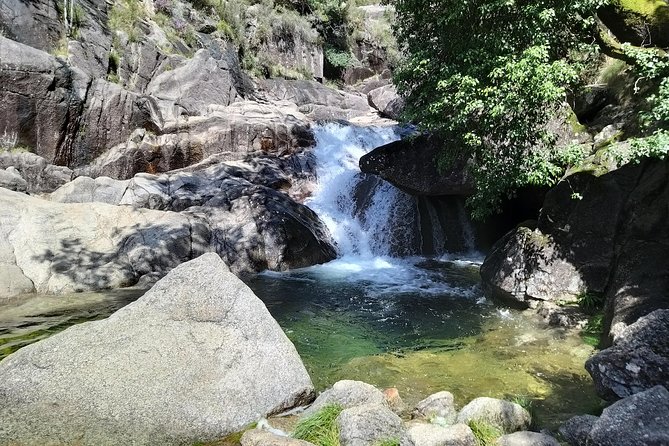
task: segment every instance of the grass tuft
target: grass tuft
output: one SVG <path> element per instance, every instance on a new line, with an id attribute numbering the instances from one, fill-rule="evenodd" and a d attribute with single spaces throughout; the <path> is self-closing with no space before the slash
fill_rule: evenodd
<path id="1" fill-rule="evenodd" d="M 467 424 L 471 429 L 476 439 L 478 446 L 493 446 L 498 438 L 503 434 L 498 428 L 482 420 L 470 420 Z"/>
<path id="2" fill-rule="evenodd" d="M 343 409 L 340 405 L 326 405 L 316 413 L 304 419 L 297 424 L 292 435 L 294 438 L 310 442 L 318 446 L 339 446 L 339 431 L 336 420 Z"/>

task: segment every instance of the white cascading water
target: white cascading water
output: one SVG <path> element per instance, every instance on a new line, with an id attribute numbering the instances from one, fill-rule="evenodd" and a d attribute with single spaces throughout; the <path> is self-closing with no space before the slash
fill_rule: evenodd
<path id="1" fill-rule="evenodd" d="M 373 295 L 380 295 L 409 292 L 430 293 L 445 293 L 452 292 L 464 295 L 472 294 L 474 290 L 465 290 L 452 287 L 435 277 L 434 272 L 417 266 L 422 258 L 395 258 L 390 256 L 390 226 L 397 223 L 392 217 L 398 210 L 398 195 L 402 193 L 389 183 L 384 183 L 376 189 L 371 202 L 361 215 L 356 215 L 353 195 L 357 184 L 360 180 L 358 163 L 361 156 L 379 146 L 400 139 L 395 127 L 359 127 L 330 123 L 315 127 L 317 145 L 314 152 L 317 164 L 317 187 L 313 195 L 305 204 L 315 211 L 326 225 L 337 245 L 339 257 L 331 262 L 302 270 L 325 279 L 345 280 L 365 283 L 366 293 Z"/>

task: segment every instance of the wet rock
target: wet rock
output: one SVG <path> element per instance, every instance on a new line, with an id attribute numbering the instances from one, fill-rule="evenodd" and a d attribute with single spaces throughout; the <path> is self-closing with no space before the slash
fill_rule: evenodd
<path id="1" fill-rule="evenodd" d="M 104 320 L 77 325 L 47 339 L 23 348 L 0 363 L 0 413 L 3 419 L 2 438 L 7 441 L 29 445 L 64 443 L 87 445 L 113 444 L 190 444 L 197 441 L 211 441 L 241 429 L 259 418 L 306 402 L 313 393 L 311 381 L 294 347 L 259 299 L 226 266 L 215 254 L 208 254 L 176 268 L 142 297 Z"/>
<path id="2" fill-rule="evenodd" d="M 383 392 L 371 385 L 360 381 L 342 380 L 337 382 L 329 389 L 320 394 L 311 406 L 304 412 L 303 416 L 308 416 L 313 414 L 325 406 L 335 404 L 345 408 L 350 408 L 363 405 L 382 405 L 386 404 Z"/>
<path id="3" fill-rule="evenodd" d="M 473 191 L 473 182 L 466 169 L 467 159 L 461 159 L 455 162 L 452 169 L 444 173 L 438 171 L 435 159 L 444 147 L 445 142 L 433 136 L 415 136 L 378 147 L 362 157 L 359 161 L 361 172 L 377 174 L 397 187 L 413 195 L 470 195 Z"/>
<path id="4" fill-rule="evenodd" d="M 4 170 L 0 169 L 0 186 L 7 189 L 18 192 L 26 192 L 28 184 L 27 183 L 16 168 L 11 166 Z"/>
<path id="5" fill-rule="evenodd" d="M 402 420 L 385 405 L 373 404 L 365 404 L 343 410 L 338 417 L 336 421 L 339 429 L 339 438 L 342 446 L 371 446 L 383 440 L 396 439 L 401 438 L 404 432 L 403 427 Z"/>
<path id="6" fill-rule="evenodd" d="M 571 446 L 587 446 L 587 442 L 588 436 L 598 417 L 591 415 L 585 415 L 581 416 L 576 416 L 571 418 L 559 428 L 559 432 L 563 439 Z"/>
<path id="7" fill-rule="evenodd" d="M 592 427 L 586 444 L 594 446 L 620 446 L 636 444 L 647 446 L 657 446 L 669 444 L 669 397 L 669 393 L 664 386 L 657 386 L 621 400 L 604 409 L 602 414 Z"/>
<path id="8" fill-rule="evenodd" d="M 586 290 L 586 286 L 580 277 L 579 272 L 562 251 L 551 236 L 520 226 L 497 242 L 486 258 L 481 268 L 481 275 L 486 293 L 496 298 L 527 306 L 533 300 L 564 301 L 574 301 L 578 295 Z"/>
<path id="9" fill-rule="evenodd" d="M 657 385 L 664 385 L 669 382 L 669 310 L 657 310 L 641 318 L 633 324 L 629 326 L 615 338 L 613 346 L 598 352 L 586 361 L 586 368 L 593 378 L 597 392 L 601 397 L 609 401 L 627 397 L 636 393 L 652 388 Z"/>
<path id="10" fill-rule="evenodd" d="M 461 423 L 446 427 L 434 424 L 429 424 L 422 423 L 411 425 L 407 430 L 407 436 L 400 441 L 400 446 L 441 446 L 445 445 L 454 446 L 474 446 L 478 445 L 477 440 L 469 426 Z"/>
<path id="11" fill-rule="evenodd" d="M 267 431 L 268 430 L 256 429 L 245 431 L 240 440 L 241 446 L 315 446 L 311 443 L 306 441 L 296 439 L 286 436 L 280 436 Z"/>
<path id="12" fill-rule="evenodd" d="M 560 446 L 560 443 L 553 437 L 545 434 L 527 431 L 522 431 L 501 436 L 497 441 L 495 445 L 502 446 Z"/>
<path id="13" fill-rule="evenodd" d="M 417 404 L 412 413 L 412 418 L 424 418 L 430 420 L 430 422 L 442 425 L 455 423 L 457 416 L 457 412 L 455 408 L 453 395 L 445 390 L 431 395 Z"/>
<path id="14" fill-rule="evenodd" d="M 496 427 L 506 433 L 512 433 L 516 431 L 524 430 L 528 428 L 531 422 L 531 417 L 528 411 L 519 405 L 508 401 L 485 397 L 481 397 L 473 400 L 461 409 L 457 418 L 457 422 L 467 424 L 470 420 L 482 421 Z"/>

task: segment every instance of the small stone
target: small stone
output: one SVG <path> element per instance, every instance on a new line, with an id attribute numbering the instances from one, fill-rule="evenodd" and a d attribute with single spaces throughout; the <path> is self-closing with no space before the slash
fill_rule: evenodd
<path id="1" fill-rule="evenodd" d="M 477 446 L 477 441 L 471 429 L 465 424 L 456 424 L 451 426 L 445 427 L 433 424 L 419 423 L 421 424 L 415 424 L 408 428 L 406 437 L 401 441 L 401 446 Z"/>
<path id="2" fill-rule="evenodd" d="M 433 423 L 443 425 L 449 425 L 455 423 L 457 416 L 457 412 L 455 408 L 453 395 L 445 390 L 431 395 L 417 404 L 416 408 L 412 411 L 412 418 L 424 418 L 429 420 Z"/>
<path id="3" fill-rule="evenodd" d="M 518 404 L 503 400 L 485 397 L 481 397 L 473 400 L 462 408 L 457 418 L 457 422 L 466 424 L 473 420 L 485 422 L 501 430 L 506 433 L 510 433 L 527 429 L 531 423 L 531 417 L 528 411 Z"/>
<path id="4" fill-rule="evenodd" d="M 325 406 L 335 404 L 340 406 L 345 409 L 357 406 L 373 404 L 386 405 L 386 400 L 383 392 L 371 385 L 360 381 L 346 380 L 341 380 L 334 384 L 333 387 L 321 393 L 311 406 L 301 415 L 304 417 L 310 416 Z"/>
<path id="5" fill-rule="evenodd" d="M 497 446 L 560 446 L 559 442 L 551 436 L 544 434 L 535 432 L 523 431 L 513 433 L 501 436 L 497 441 Z"/>

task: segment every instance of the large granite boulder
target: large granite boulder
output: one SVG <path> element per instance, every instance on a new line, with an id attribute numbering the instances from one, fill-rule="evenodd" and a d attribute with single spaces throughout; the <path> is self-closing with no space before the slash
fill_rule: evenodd
<path id="1" fill-rule="evenodd" d="M 617 400 L 651 388 L 657 385 L 667 385 L 669 381 L 669 310 L 657 310 L 640 318 L 636 322 L 625 329 L 615 337 L 613 346 L 600 351 L 586 361 L 586 368 L 593 378 L 597 392 L 601 397 L 607 400 Z"/>
<path id="2" fill-rule="evenodd" d="M 38 194 L 51 192 L 72 180 L 73 176 L 73 171 L 67 167 L 50 164 L 47 160 L 40 156 L 30 152 L 0 152 L 0 169 L 14 169 L 21 177 L 25 183 L 25 188 L 21 187 L 18 189 L 10 188 L 14 190 L 25 192 L 32 194 Z"/>
<path id="3" fill-rule="evenodd" d="M 211 232 L 205 223 L 192 215 L 108 205 L 100 203 L 55 203 L 4 189 L 0 189 L 0 251 L 0 258 L 4 264 L 16 265 L 39 293 L 59 293 L 124 287 L 135 284 L 142 276 L 156 274 L 163 275 L 176 266 L 210 249 Z"/>
<path id="4" fill-rule="evenodd" d="M 659 385 L 621 400 L 604 409 L 603 413 L 594 424 L 588 436 L 586 445 L 593 446 L 625 446 L 630 445 L 659 446 L 669 444 L 669 391 L 664 387 Z"/>
<path id="5" fill-rule="evenodd" d="M 316 214 L 307 207 L 294 201 L 284 193 L 277 190 L 285 188 L 287 179 L 281 176 L 268 164 L 258 163 L 219 164 L 193 171 L 186 170 L 162 175 L 138 174 L 132 180 L 124 181 L 101 177 L 94 179 L 80 177 L 53 193 L 50 199 L 65 202 L 104 202 L 116 205 L 129 205 L 133 207 L 181 212 L 206 227 L 208 234 L 207 243 L 210 249 L 218 252 L 236 273 L 258 272 L 265 269 L 284 270 L 308 266 L 332 260 L 336 255 L 329 233 Z"/>
<path id="6" fill-rule="evenodd" d="M 591 415 L 574 416 L 566 421 L 559 429 L 560 436 L 571 446 L 587 446 L 588 436 L 598 417 Z"/>
<path id="7" fill-rule="evenodd" d="M 462 157 L 454 162 L 452 166 L 445 172 L 438 171 L 437 158 L 447 143 L 434 136 L 416 135 L 378 147 L 360 158 L 359 164 L 362 172 L 376 174 L 397 187 L 413 195 L 470 195 L 473 191 L 473 180 L 467 169 L 467 157 Z"/>
<path id="8" fill-rule="evenodd" d="M 548 301 L 573 301 L 577 295 L 587 289 L 578 271 L 570 261 L 569 254 L 564 252 L 551 236 L 522 226 L 508 234 L 494 245 L 481 268 L 481 274 L 486 294 L 508 302 L 528 306 L 533 300 Z"/>
<path id="9" fill-rule="evenodd" d="M 404 99 L 398 95 L 396 88 L 392 85 L 386 85 L 378 88 L 374 89 L 367 94 L 369 105 L 378 110 L 381 115 L 391 119 L 399 119 L 404 107 Z"/>
<path id="10" fill-rule="evenodd" d="M 0 438 L 11 444 L 38 445 L 74 444 L 83 445 L 119 444 L 154 444 L 173 445 L 215 440 L 265 416 L 308 402 L 313 393 L 312 383 L 294 347 L 259 299 L 226 266 L 217 255 L 210 253 L 176 268 L 142 297 L 104 320 L 77 325 L 47 339 L 23 348 L 0 363 Z"/>
<path id="11" fill-rule="evenodd" d="M 27 192 L 28 185 L 25 179 L 21 175 L 19 171 L 15 167 L 11 166 L 3 170 L 4 169 L 0 169 L 0 187 L 4 187 L 4 188 L 18 192 Z"/>

